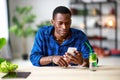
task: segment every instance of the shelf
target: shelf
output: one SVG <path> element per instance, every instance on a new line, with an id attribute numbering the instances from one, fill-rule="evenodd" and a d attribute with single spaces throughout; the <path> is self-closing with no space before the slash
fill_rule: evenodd
<path id="1" fill-rule="evenodd" d="M 88 27 L 87 25 L 87 30 L 95 30 L 99 29 L 100 31 L 100 29 L 105 30 L 115 30 L 115 28 L 111 28 L 103 27 L 90 27 L 92 26 Z"/>
<path id="2" fill-rule="evenodd" d="M 112 15 L 117 16 L 115 12 L 116 12 L 116 6 L 117 2 L 113 1 L 112 2 L 102 2 L 88 3 L 84 3 L 80 2 L 79 4 L 79 2 L 72 4 L 70 4 L 71 12 L 74 14 L 72 15 L 86 16 L 109 16 L 110 14 L 114 14 Z M 109 7 L 107 11 L 106 8 L 106 7 Z M 102 5 L 105 4 L 106 4 L 107 3 L 107 5 Z"/>
<path id="3" fill-rule="evenodd" d="M 74 2 L 69 3 L 72 4 L 87 4 L 85 5 L 94 4 L 103 4 L 114 3 L 118 3 L 115 1 L 106 1 L 102 2 L 104 1 L 100 2 L 92 2 L 94 1 L 88 2 L 76 1 Z"/>
<path id="4" fill-rule="evenodd" d="M 99 45 L 101 47 L 106 46 L 102 43 L 106 43 L 109 42 L 110 44 L 113 43 L 115 44 L 113 45 L 116 50 L 118 46 L 118 43 L 117 26 L 118 28 L 117 24 L 118 20 L 117 22 L 117 3 L 116 1 L 106 2 L 108 1 L 104 2 L 89 2 L 91 3 L 80 2 L 83 0 L 74 0 L 75 1 L 81 1 L 79 2 L 74 2 L 71 0 L 72 2 L 71 4 L 70 2 L 70 7 L 73 14 L 74 15 L 72 15 L 75 21 L 79 20 L 80 20 L 79 22 L 80 24 L 84 24 L 85 28 L 83 29 L 88 37 L 88 39 L 94 43 L 95 42 L 96 44 L 96 40 L 98 42 L 97 45 Z M 113 27 L 111 27 L 107 24 L 110 23 L 111 25 L 110 21 L 113 21 Z M 105 45 L 110 47 L 110 45 L 109 44 Z M 109 22 L 107 21 L 110 20 Z M 107 27 L 102 27 L 105 26 Z M 75 19 L 76 17 L 76 20 Z M 95 35 L 97 36 L 94 36 Z"/>
<path id="5" fill-rule="evenodd" d="M 91 40 L 107 40 L 107 38 L 106 37 L 98 36 L 88 36 L 88 39 Z"/>
<path id="6" fill-rule="evenodd" d="M 112 14 L 102 14 L 100 15 L 71 15 L 74 16 L 80 16 L 78 17 L 82 16 L 81 17 L 87 16 L 85 17 L 97 17 L 104 16 L 102 17 L 106 16 L 104 17 L 109 16 L 117 16 L 114 14 L 110 15 Z"/>
<path id="7" fill-rule="evenodd" d="M 101 40 L 107 42 L 115 42 L 114 39 L 103 39 Z M 101 41 L 100 39 L 88 39 L 91 41 Z"/>

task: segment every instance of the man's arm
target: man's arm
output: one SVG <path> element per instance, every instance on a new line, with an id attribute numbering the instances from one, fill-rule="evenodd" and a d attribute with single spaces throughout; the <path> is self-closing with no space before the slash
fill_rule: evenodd
<path id="1" fill-rule="evenodd" d="M 49 56 L 47 57 L 42 57 L 40 60 L 40 64 L 42 65 L 46 65 L 52 63 L 53 57 L 54 56 Z"/>
<path id="2" fill-rule="evenodd" d="M 40 64 L 42 65 L 46 65 L 52 63 L 53 63 L 59 66 L 63 66 L 67 67 L 68 65 L 68 64 L 63 58 L 63 56 L 48 56 L 46 57 L 42 57 L 40 60 Z"/>

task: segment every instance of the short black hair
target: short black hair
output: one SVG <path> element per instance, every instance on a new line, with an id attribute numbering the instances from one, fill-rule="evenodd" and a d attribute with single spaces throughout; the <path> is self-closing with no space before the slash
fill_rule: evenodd
<path id="1" fill-rule="evenodd" d="M 55 15 L 58 13 L 66 14 L 70 14 L 71 17 L 71 12 L 67 7 L 63 6 L 59 6 L 54 9 L 52 18 L 54 19 Z"/>

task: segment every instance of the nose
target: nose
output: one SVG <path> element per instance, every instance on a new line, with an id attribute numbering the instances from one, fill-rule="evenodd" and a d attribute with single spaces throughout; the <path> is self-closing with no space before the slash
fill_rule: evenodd
<path id="1" fill-rule="evenodd" d="M 64 23 L 62 26 L 63 29 L 66 29 L 67 27 Z"/>

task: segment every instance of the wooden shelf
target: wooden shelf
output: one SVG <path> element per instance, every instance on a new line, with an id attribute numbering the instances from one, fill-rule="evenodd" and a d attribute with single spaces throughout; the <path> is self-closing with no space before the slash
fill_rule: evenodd
<path id="1" fill-rule="evenodd" d="M 79 17 L 82 21 L 83 20 L 84 25 L 86 26 L 83 30 L 85 31 L 86 35 L 91 35 L 89 31 L 91 30 L 100 30 L 98 31 L 94 31 L 98 33 L 97 34 L 99 33 L 99 36 L 94 36 L 94 35 L 90 37 L 89 36 L 89 40 L 93 40 L 94 41 L 96 40 L 100 42 L 100 47 L 104 46 L 103 45 L 103 41 L 107 42 L 108 40 L 108 42 L 111 41 L 113 42 L 114 40 L 115 44 L 115 49 L 119 48 L 118 47 L 118 43 L 117 30 L 117 26 L 118 28 L 117 23 L 117 2 L 115 1 L 111 1 L 107 2 L 109 1 L 103 2 L 92 2 L 88 3 L 82 2 L 76 2 L 79 0 L 75 0 L 75 2 L 70 3 L 70 8 L 72 8 L 74 12 L 75 11 L 76 11 L 74 15 L 73 14 L 74 19 L 76 16 L 78 20 Z M 114 16 L 116 21 L 116 25 L 115 28 L 111 28 L 101 27 L 102 26 L 98 27 L 93 27 L 96 25 L 94 24 L 90 24 L 89 26 L 89 18 L 95 18 L 97 20 L 99 19 L 101 23 L 104 17 L 105 17 L 109 16 L 107 17 L 112 16 Z M 105 3 L 106 5 L 107 3 L 107 7 L 109 7 L 108 5 L 114 5 L 112 6 L 111 6 L 111 10 L 113 7 L 115 12 L 113 12 L 111 16 L 109 10 L 108 12 L 104 12 L 103 14 Z M 114 33 L 113 34 L 114 39 L 110 39 L 108 35 L 104 35 L 103 37 L 103 35 L 105 31 L 103 30 L 113 30 Z M 94 11 L 93 13 L 88 12 L 94 8 L 96 8 L 97 11 L 98 9 L 98 12 L 93 15 Z M 93 6 L 91 7 L 88 6 Z M 93 31 L 91 32 L 94 33 Z M 72 1 L 74 0 L 70 0 Z M 78 13 L 77 11 L 78 9 Z M 94 23 L 93 21 L 92 23 Z M 96 7 L 97 5 L 97 8 Z M 81 11 L 83 12 L 80 12 Z M 104 37 L 105 36 L 107 37 Z"/>

